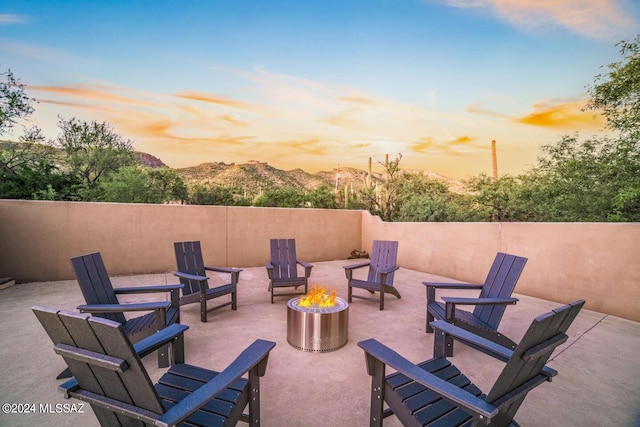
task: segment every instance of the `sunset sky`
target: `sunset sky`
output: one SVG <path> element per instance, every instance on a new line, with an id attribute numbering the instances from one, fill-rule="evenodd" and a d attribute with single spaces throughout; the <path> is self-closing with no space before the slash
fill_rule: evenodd
<path id="1" fill-rule="evenodd" d="M 401 167 L 428 170 L 459 180 L 491 171 L 491 140 L 497 140 L 499 174 L 518 174 L 534 164 L 542 146 L 579 131 L 582 138 L 601 132 L 604 122 L 592 112 L 581 112 L 595 76 L 605 71 L 608 64 L 621 60 L 616 42 L 640 34 L 640 4 L 633 0 L 216 0 L 41 1 L 25 0 L 0 3 L 0 73 L 10 69 L 27 87 L 27 94 L 39 100 L 31 119 L 49 139 L 58 136 L 57 117 L 111 122 L 116 132 L 133 141 L 135 149 L 155 155 L 173 168 L 211 162 L 242 163 L 256 159 L 286 170 L 300 168 L 312 172 L 350 166 L 366 170 L 369 156 L 376 162 L 402 152 Z M 19 127 L 7 138 L 19 137 L 23 130 Z"/>

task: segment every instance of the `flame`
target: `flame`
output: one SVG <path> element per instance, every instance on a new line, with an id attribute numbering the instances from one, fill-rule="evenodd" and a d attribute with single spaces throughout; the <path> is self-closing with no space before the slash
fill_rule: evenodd
<path id="1" fill-rule="evenodd" d="M 306 296 L 300 298 L 298 306 L 305 307 L 334 307 L 337 294 L 336 290 L 332 290 L 328 295 L 326 287 L 319 287 L 316 285 L 312 285 L 309 291 Z"/>

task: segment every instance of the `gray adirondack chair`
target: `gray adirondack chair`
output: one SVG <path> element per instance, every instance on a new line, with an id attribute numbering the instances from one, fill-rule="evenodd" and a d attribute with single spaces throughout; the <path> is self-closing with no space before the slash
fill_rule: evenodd
<path id="1" fill-rule="evenodd" d="M 113 288 L 102 258 L 100 253 L 93 253 L 71 258 L 71 262 L 79 285 L 86 303 L 77 307 L 81 312 L 108 319 L 122 324 L 124 330 L 134 343 L 180 320 L 179 297 L 180 284 Z M 160 293 L 170 293 L 170 301 L 157 301 L 121 304 L 116 295 L 133 294 Z M 158 353 L 158 367 L 165 367 L 169 366 L 168 349 L 165 345 Z M 143 315 L 127 318 L 124 313 L 139 312 L 149 312 Z"/>
<path id="2" fill-rule="evenodd" d="M 558 372 L 545 365 L 555 348 L 567 340 L 566 332 L 584 304 L 581 299 L 535 318 L 520 342 L 513 351 L 442 320 L 435 321 L 432 325 L 437 334 L 434 346 L 434 358 L 419 364 L 414 364 L 397 353 L 374 339 L 362 341 L 357 344 L 365 351 L 368 374 L 372 376 L 370 426 L 381 426 L 383 418 L 395 414 L 404 426 L 499 426 L 518 425 L 513 418 L 529 391 L 555 376 Z M 486 395 L 445 357 L 444 335 L 450 336 L 505 362 L 504 368 L 491 389 Z M 398 372 L 386 376 L 386 366 Z M 388 410 L 383 410 L 383 402 L 388 404 Z"/>
<path id="3" fill-rule="evenodd" d="M 269 284 L 268 289 L 271 294 L 271 303 L 274 304 L 274 297 L 283 296 L 292 296 L 308 293 L 308 280 L 312 272 L 313 264 L 297 259 L 295 239 L 270 239 L 270 253 L 271 259 L 265 264 L 269 280 Z M 294 287 L 294 291 L 274 293 L 276 289 Z M 298 271 L 298 264 L 305 270 L 301 275 Z M 300 286 L 304 286 L 303 291 L 296 291 Z"/>
<path id="4" fill-rule="evenodd" d="M 237 286 L 241 269 L 210 266 L 204 265 L 200 241 L 191 241 L 189 242 L 175 242 L 174 247 L 176 262 L 178 270 L 172 273 L 180 279 L 183 285 L 180 305 L 200 303 L 201 322 L 207 322 L 208 313 L 230 305 L 232 310 L 237 310 Z M 209 286 L 209 279 L 206 273 L 208 271 L 229 274 L 230 278 L 230 283 L 213 286 Z M 207 301 L 230 294 L 230 300 L 208 308 Z"/>
<path id="5" fill-rule="evenodd" d="M 160 426 L 193 425 L 219 426 L 224 425 L 234 425 L 240 420 L 247 422 L 252 426 L 258 426 L 260 422 L 260 403 L 259 378 L 265 374 L 269 353 L 276 343 L 258 339 L 243 351 L 224 371 L 218 372 L 191 365 L 185 364 L 179 351 L 174 352 L 174 363 L 154 386 L 139 356 L 169 343 L 175 344 L 188 327 L 184 325 L 174 324 L 133 346 L 120 323 L 76 313 L 63 312 L 43 307 L 33 307 L 33 311 L 53 342 L 55 352 L 63 357 L 74 377 L 60 386 L 67 398 L 72 397 L 89 403 L 102 426 L 129 426 L 156 425 Z M 242 413 L 248 404 L 249 408 L 248 415 Z M 242 377 L 248 373 L 248 378 Z"/>
<path id="6" fill-rule="evenodd" d="M 514 349 L 516 344 L 510 339 L 497 330 L 507 305 L 517 304 L 518 299 L 511 296 L 514 289 L 527 261 L 527 258 L 497 252 L 484 284 L 422 282 L 426 287 L 426 333 L 432 333 L 431 322 L 435 319 L 443 319 L 450 323 L 491 340 L 507 348 Z M 479 297 L 475 298 L 451 297 L 442 297 L 443 303 L 436 301 L 436 289 L 458 290 L 465 289 L 480 289 Z M 453 341 L 449 340 L 447 346 L 447 356 L 453 356 Z M 457 308 L 462 305 L 474 305 L 475 309 L 471 312 Z"/>
<path id="7" fill-rule="evenodd" d="M 399 299 L 401 296 L 397 289 L 393 286 L 394 273 L 399 267 L 396 263 L 397 257 L 398 245 L 398 241 L 390 241 L 374 240 L 372 249 L 369 260 L 350 265 L 344 266 L 346 277 L 348 281 L 348 302 L 351 303 L 353 298 L 358 298 L 372 301 L 379 302 L 379 309 L 384 311 L 384 298 L 386 293 L 390 293 Z M 354 270 L 364 267 L 369 267 L 366 279 L 358 279 L 354 277 Z M 378 298 L 353 294 L 353 288 L 358 288 L 366 290 L 372 295 L 376 292 L 380 294 Z"/>

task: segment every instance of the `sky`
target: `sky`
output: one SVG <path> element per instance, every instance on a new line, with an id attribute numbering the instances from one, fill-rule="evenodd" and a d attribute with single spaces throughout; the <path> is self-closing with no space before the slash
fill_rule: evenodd
<path id="1" fill-rule="evenodd" d="M 543 146 L 560 140 L 563 135 L 593 136 L 603 134 L 604 119 L 583 108 L 596 75 L 606 72 L 608 64 L 622 60 L 617 42 L 634 38 L 640 31 L 640 2 L 629 0 L 198 0 L 183 1 L 153 0 L 75 0 L 41 1 L 0 1 L 0 73 L 10 69 L 38 102 L 27 126 L 38 125 L 49 140 L 57 138 L 59 119 L 107 122 L 139 151 L 150 153 L 175 169 L 207 162 L 244 163 L 254 159 L 284 170 L 299 168 L 313 173 L 343 167 L 367 168 L 370 157 L 379 170 L 386 154 L 392 159 L 402 153 L 401 169 L 421 169 L 457 179 L 492 173 L 491 141 L 496 140 L 499 175 L 517 175 L 534 166 Z M 10 136 L 16 139 L 24 130 L 18 125 Z"/>

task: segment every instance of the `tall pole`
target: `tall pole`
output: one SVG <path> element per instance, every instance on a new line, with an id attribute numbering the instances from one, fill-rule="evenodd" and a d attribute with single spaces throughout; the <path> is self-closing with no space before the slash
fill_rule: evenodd
<path id="1" fill-rule="evenodd" d="M 493 179 L 496 180 L 498 179 L 498 173 L 497 156 L 496 141 L 492 140 L 491 148 L 492 150 L 492 157 L 493 175 Z"/>

